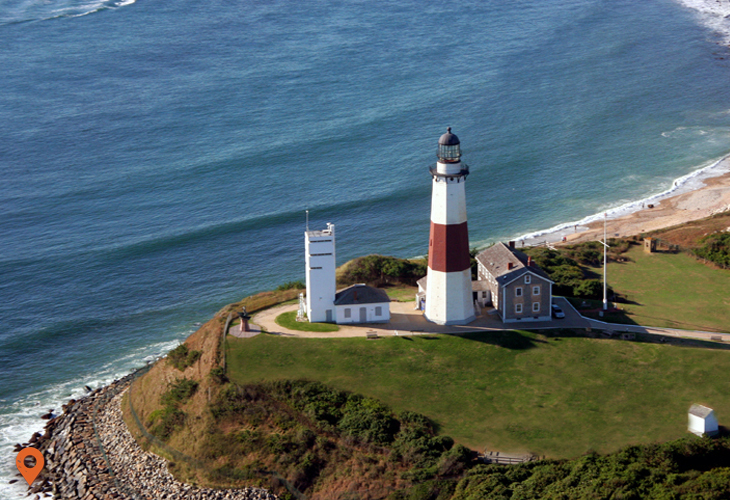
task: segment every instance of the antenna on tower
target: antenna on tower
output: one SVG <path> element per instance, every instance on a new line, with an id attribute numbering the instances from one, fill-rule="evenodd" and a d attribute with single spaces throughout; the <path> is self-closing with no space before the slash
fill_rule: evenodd
<path id="1" fill-rule="evenodd" d="M 306 231 L 309 231 L 309 211 L 307 208 L 306 213 Z"/>

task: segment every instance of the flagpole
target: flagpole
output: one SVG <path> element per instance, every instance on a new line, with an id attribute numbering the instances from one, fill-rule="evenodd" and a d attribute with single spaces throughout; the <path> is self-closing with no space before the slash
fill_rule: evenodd
<path id="1" fill-rule="evenodd" d="M 606 227 L 607 213 L 604 213 L 604 237 L 603 242 L 604 248 L 603 271 L 603 310 L 606 311 L 607 309 L 607 284 L 606 280 L 607 260 L 607 248 L 608 248 L 606 236 Z"/>

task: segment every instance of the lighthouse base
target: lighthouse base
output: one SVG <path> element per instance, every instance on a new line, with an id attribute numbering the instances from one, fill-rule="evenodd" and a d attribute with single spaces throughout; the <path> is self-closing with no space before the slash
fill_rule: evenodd
<path id="1" fill-rule="evenodd" d="M 465 325 L 470 323 L 476 319 L 476 315 L 472 315 L 471 317 L 461 320 L 442 321 L 430 319 L 425 313 L 424 316 L 429 322 L 431 322 L 435 324 L 447 326 L 450 325 Z"/>
<path id="2" fill-rule="evenodd" d="M 472 298 L 471 269 L 455 272 L 441 272 L 429 268 L 427 276 L 426 303 L 424 317 L 429 321 L 441 325 L 462 325 L 467 324 L 475 320 L 475 312 Z"/>

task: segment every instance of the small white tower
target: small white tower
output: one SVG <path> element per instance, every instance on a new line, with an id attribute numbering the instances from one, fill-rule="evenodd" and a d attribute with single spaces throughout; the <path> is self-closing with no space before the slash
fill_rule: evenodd
<path id="1" fill-rule="evenodd" d="M 336 321 L 334 304 L 336 290 L 335 261 L 335 224 L 327 223 L 327 229 L 319 231 L 305 231 L 306 288 L 307 316 L 310 322 L 332 322 Z"/>
<path id="2" fill-rule="evenodd" d="M 472 297 L 471 272 L 465 194 L 465 183 L 469 170 L 467 165 L 461 163 L 460 142 L 457 136 L 451 133 L 451 127 L 439 139 L 437 164 L 430 168 L 432 179 L 432 201 L 425 316 L 429 321 L 444 325 L 455 325 L 466 324 L 476 319 Z"/>

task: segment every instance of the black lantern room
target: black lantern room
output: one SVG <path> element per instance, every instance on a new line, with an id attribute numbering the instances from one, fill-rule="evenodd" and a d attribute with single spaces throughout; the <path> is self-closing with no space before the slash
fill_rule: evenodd
<path id="1" fill-rule="evenodd" d="M 460 142 L 457 136 L 451 133 L 451 127 L 447 127 L 447 132 L 440 137 L 437 156 L 438 156 L 440 162 L 445 163 L 456 163 L 460 161 Z"/>

